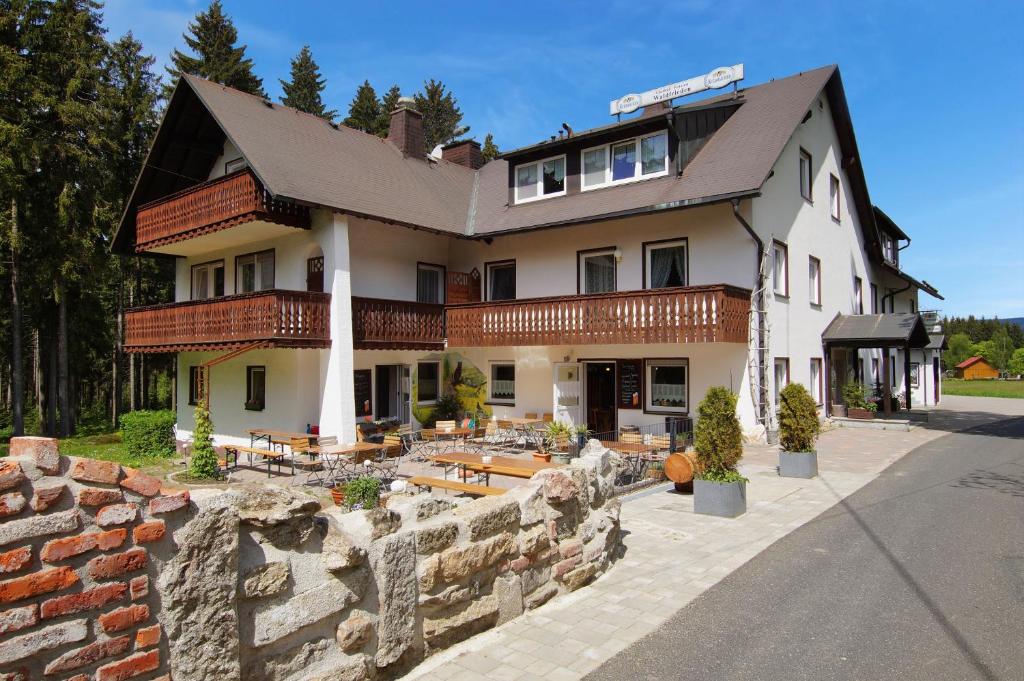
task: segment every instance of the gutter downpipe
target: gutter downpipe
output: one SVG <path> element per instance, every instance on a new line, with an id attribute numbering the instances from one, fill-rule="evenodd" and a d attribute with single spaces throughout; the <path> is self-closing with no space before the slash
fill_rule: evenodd
<path id="1" fill-rule="evenodd" d="M 731 201 L 733 214 L 735 218 L 756 244 L 757 251 L 754 272 L 754 289 L 758 300 L 752 301 L 756 306 L 756 330 L 760 352 L 757 358 L 758 366 L 758 377 L 757 385 L 762 394 L 758 396 L 757 405 L 757 417 L 764 427 L 768 438 L 766 366 L 764 329 L 765 289 L 761 271 L 761 264 L 764 257 L 765 249 L 764 241 L 760 238 L 740 212 L 740 199 L 734 197 Z"/>
<path id="2" fill-rule="evenodd" d="M 906 291 L 912 288 L 914 284 L 908 283 L 906 286 L 900 289 L 893 290 L 888 293 L 883 295 L 881 301 L 881 306 L 882 308 L 881 313 L 885 313 L 885 300 L 888 298 L 892 299 L 892 307 L 894 311 L 894 297 L 898 294 Z"/>

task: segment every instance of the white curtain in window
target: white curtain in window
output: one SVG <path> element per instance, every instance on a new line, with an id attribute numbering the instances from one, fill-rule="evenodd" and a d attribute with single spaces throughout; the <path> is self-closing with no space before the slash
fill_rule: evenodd
<path id="1" fill-rule="evenodd" d="M 440 287 L 440 273 L 437 269 L 425 268 L 420 267 L 417 273 L 418 282 L 417 280 L 418 302 L 431 303 L 435 304 L 440 303 L 439 293 Z"/>
<path id="2" fill-rule="evenodd" d="M 650 284 L 651 288 L 660 288 L 670 286 L 678 286 L 685 285 L 685 249 L 682 245 L 653 249 L 650 254 L 650 263 L 651 267 Z"/>
<path id="3" fill-rule="evenodd" d="M 602 293 L 615 291 L 615 269 L 614 256 L 610 254 L 587 256 L 584 261 L 584 273 L 585 293 Z"/>

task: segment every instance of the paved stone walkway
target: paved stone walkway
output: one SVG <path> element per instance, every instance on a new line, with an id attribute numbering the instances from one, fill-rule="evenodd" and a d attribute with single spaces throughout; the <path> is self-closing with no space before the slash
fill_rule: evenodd
<path id="1" fill-rule="evenodd" d="M 916 447 L 950 432 L 1010 415 L 1024 415 L 1024 400 L 954 397 L 944 399 L 943 409 L 932 412 L 930 422 L 906 432 L 836 429 L 823 434 L 819 442 L 819 478 L 808 480 L 780 478 L 775 471 L 777 448 L 766 446 L 748 446 L 740 470 L 749 478 L 747 514 L 732 520 L 693 515 L 692 496 L 675 494 L 668 484 L 625 497 L 621 516 L 626 554 L 597 582 L 556 600 L 511 622 L 432 656 L 404 679 L 473 680 L 579 679 L 633 642 L 654 631 L 675 612 L 777 540 L 802 525 L 875 478 L 886 467 Z"/>

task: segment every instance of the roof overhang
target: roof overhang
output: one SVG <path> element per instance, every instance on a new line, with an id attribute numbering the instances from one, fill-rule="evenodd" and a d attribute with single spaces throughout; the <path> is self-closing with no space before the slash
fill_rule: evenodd
<path id="1" fill-rule="evenodd" d="M 931 340 L 920 315 L 916 313 L 888 313 L 884 314 L 854 315 L 837 315 L 822 334 L 823 343 L 827 346 L 837 346 L 855 348 L 907 347 L 921 349 L 927 347 Z"/>
<path id="2" fill-rule="evenodd" d="M 934 297 L 940 300 L 945 300 L 936 288 L 926 281 L 916 279 L 899 268 L 887 262 L 883 262 L 883 266 L 890 272 L 901 279 Z"/>

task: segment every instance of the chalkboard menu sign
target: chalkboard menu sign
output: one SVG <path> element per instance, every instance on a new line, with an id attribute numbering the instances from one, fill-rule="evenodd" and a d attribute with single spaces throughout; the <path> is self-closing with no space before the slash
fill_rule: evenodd
<path id="1" fill-rule="evenodd" d="M 641 409 L 643 405 L 643 360 L 639 359 L 617 360 L 618 389 L 617 394 L 617 407 L 624 409 Z"/>
<path id="2" fill-rule="evenodd" d="M 354 380 L 355 412 L 357 417 L 365 416 L 372 414 L 371 370 L 366 369 L 362 370 L 354 370 Z"/>

